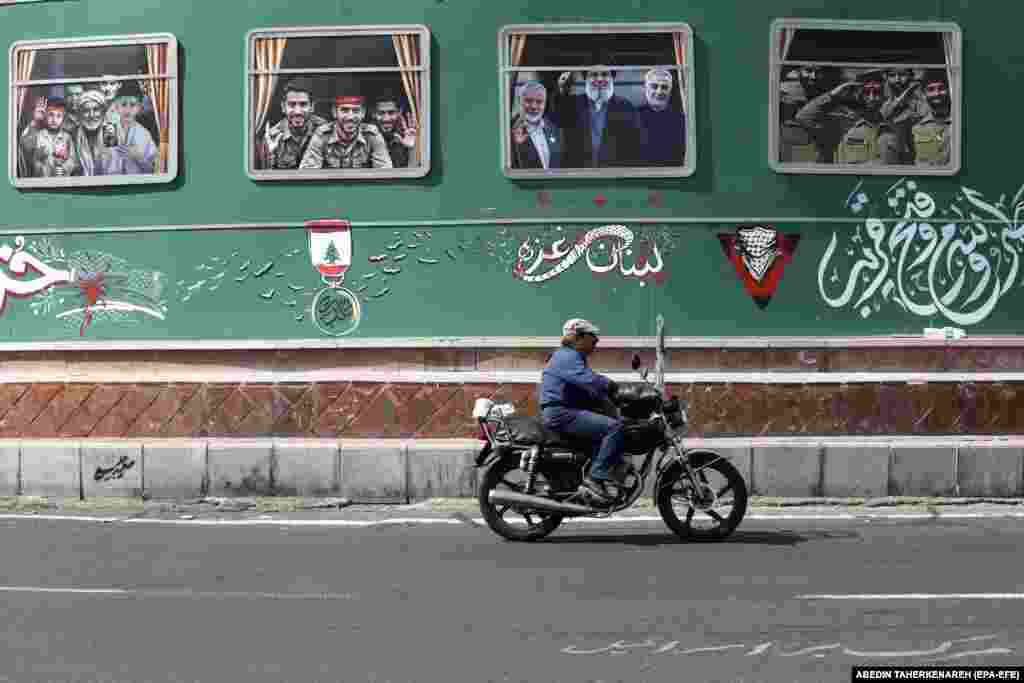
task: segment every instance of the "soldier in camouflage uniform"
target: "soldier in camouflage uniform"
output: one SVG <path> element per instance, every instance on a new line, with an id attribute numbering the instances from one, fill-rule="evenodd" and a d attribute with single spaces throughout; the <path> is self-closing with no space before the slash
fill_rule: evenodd
<path id="1" fill-rule="evenodd" d="M 924 166 L 947 166 L 950 162 L 951 136 L 951 101 L 946 72 L 942 70 L 931 70 L 925 75 L 925 94 L 932 114 L 913 126 L 912 134 L 916 164 Z"/>
<path id="2" fill-rule="evenodd" d="M 807 103 L 808 98 L 801 83 L 795 76 L 795 71 L 784 76 L 779 90 L 780 104 L 779 109 L 780 113 L 779 162 L 786 163 L 815 162 L 818 157 L 818 150 L 808 130 L 795 119 L 795 115 L 801 106 Z"/>
<path id="3" fill-rule="evenodd" d="M 255 161 L 255 168 L 279 170 L 290 169 L 298 169 L 315 131 L 322 126 L 329 124 L 327 120 L 313 113 L 312 94 L 312 85 L 305 79 L 295 79 L 285 85 L 281 103 L 281 111 L 284 117 L 272 126 L 268 121 L 262 139 L 257 133 Z"/>
<path id="4" fill-rule="evenodd" d="M 859 100 L 860 104 L 857 118 L 850 121 L 843 134 L 836 150 L 835 159 L 838 164 L 880 165 L 882 161 L 880 142 L 881 107 L 884 87 L 881 76 L 877 71 L 860 76 L 861 83 Z"/>
<path id="5" fill-rule="evenodd" d="M 300 164 L 301 169 L 328 169 L 394 168 L 385 140 L 375 125 L 363 123 L 366 113 L 365 101 L 362 96 L 344 95 L 335 98 L 335 122 L 326 124 L 317 129 Z"/>
<path id="6" fill-rule="evenodd" d="M 913 126 L 931 115 L 930 107 L 920 87 L 920 82 L 914 79 L 914 69 L 890 69 L 886 74 L 886 97 L 881 107 L 882 124 L 879 131 L 879 144 L 881 148 L 883 162 L 888 165 L 910 164 L 914 162 L 914 154 L 911 141 L 911 131 Z"/>

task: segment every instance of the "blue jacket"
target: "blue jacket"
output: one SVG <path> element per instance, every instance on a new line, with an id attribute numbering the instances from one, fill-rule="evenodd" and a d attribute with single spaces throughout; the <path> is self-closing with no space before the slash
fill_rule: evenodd
<path id="1" fill-rule="evenodd" d="M 607 393 L 610 379 L 594 372 L 588 366 L 585 357 L 573 347 L 562 346 L 553 353 L 543 372 L 539 393 L 539 404 L 543 407 L 550 404 L 556 404 L 571 409 L 595 410 L 601 406 L 602 399 Z"/>

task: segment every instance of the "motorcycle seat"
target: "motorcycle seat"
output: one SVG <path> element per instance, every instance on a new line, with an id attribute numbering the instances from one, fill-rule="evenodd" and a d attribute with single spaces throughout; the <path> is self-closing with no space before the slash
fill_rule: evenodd
<path id="1" fill-rule="evenodd" d="M 588 440 L 574 439 L 566 435 L 545 428 L 539 418 L 528 416 L 510 416 L 504 419 L 511 439 L 515 444 L 528 445 L 538 445 L 548 448 L 564 448 L 572 450 L 585 450 L 593 447 L 593 443 Z"/>

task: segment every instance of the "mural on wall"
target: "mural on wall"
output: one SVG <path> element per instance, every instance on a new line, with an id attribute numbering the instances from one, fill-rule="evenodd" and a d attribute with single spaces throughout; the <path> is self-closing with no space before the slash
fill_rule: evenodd
<path id="1" fill-rule="evenodd" d="M 8 273 L 0 272 L 0 312 L 5 308 L 7 296 L 32 297 L 31 310 L 35 316 L 53 316 L 67 326 L 78 327 L 79 336 L 83 336 L 92 322 L 136 323 L 142 315 L 163 320 L 167 310 L 166 303 L 160 299 L 163 287 L 161 272 L 131 268 L 126 260 L 105 252 L 81 250 L 66 253 L 54 240 L 45 237 L 28 243 L 20 234 L 14 238 L 14 247 L 6 243 L 0 246 L 0 261 L 6 265 Z M 38 277 L 24 278 L 30 268 Z"/>
<path id="2" fill-rule="evenodd" d="M 829 307 L 854 309 L 865 319 L 880 312 L 884 306 L 895 306 L 908 315 L 924 318 L 943 318 L 957 325 L 970 326 L 983 322 L 1019 280 L 1020 256 L 1024 246 L 1024 186 L 1007 205 L 1005 194 L 994 202 L 971 188 L 963 187 L 942 207 L 933 196 L 919 187 L 917 181 L 902 179 L 876 195 L 860 182 L 845 202 L 850 211 L 865 218 L 850 235 L 848 229 L 835 230 L 818 266 L 819 293 Z"/>
<path id="3" fill-rule="evenodd" d="M 727 259 L 733 263 L 744 286 L 759 308 L 763 310 L 769 303 L 779 284 L 785 266 L 792 258 L 800 237 L 796 234 L 781 234 L 770 226 L 753 225 L 738 227 L 735 233 L 717 235 Z"/>
<path id="4" fill-rule="evenodd" d="M 623 225 L 606 225 L 580 233 L 571 241 L 562 234 L 548 244 L 546 239 L 537 235 L 521 241 L 512 271 L 514 277 L 528 283 L 539 283 L 555 278 L 582 260 L 593 275 L 601 275 L 618 273 L 624 277 L 637 278 L 641 287 L 651 280 L 661 285 L 667 277 L 664 259 L 655 240 L 644 239 L 638 240 L 631 229 Z M 557 226 L 556 231 L 561 234 L 563 227 Z"/>

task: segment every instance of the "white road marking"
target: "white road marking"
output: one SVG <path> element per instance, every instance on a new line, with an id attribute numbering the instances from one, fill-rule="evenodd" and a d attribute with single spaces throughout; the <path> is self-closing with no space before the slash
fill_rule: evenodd
<path id="1" fill-rule="evenodd" d="M 812 594 L 798 595 L 796 599 L 811 600 L 934 600 L 951 599 L 955 600 L 970 599 L 993 599 L 997 600 L 1006 599 L 1019 600 L 1024 599 L 1024 593 L 907 593 L 905 594 Z"/>
<path id="2" fill-rule="evenodd" d="M 358 593 L 293 593 L 271 592 L 226 592 L 204 591 L 107 588 L 36 587 L 32 586 L 0 586 L 0 592 L 19 593 L 46 593 L 125 596 L 138 597 L 154 597 L 216 599 L 226 598 L 259 599 L 324 600 L 355 600 L 359 598 Z"/>
<path id="3" fill-rule="evenodd" d="M 34 520 L 103 523 L 144 524 L 190 526 L 249 526 L 346 527 L 362 528 L 380 526 L 423 525 L 486 525 L 482 517 L 471 517 L 463 513 L 452 513 L 447 517 L 409 517 L 362 520 L 344 519 L 294 519 L 265 516 L 239 519 L 225 518 L 196 518 L 190 515 L 175 519 L 132 517 L 104 517 L 81 515 L 41 514 L 6 514 L 0 514 L 0 520 Z M 743 521 L 829 521 L 940 520 L 1024 518 L 1024 512 L 994 512 L 990 513 L 865 513 L 813 514 L 753 514 L 745 516 Z M 659 515 L 637 515 L 593 518 L 566 518 L 562 524 L 619 524 L 664 522 Z"/>

